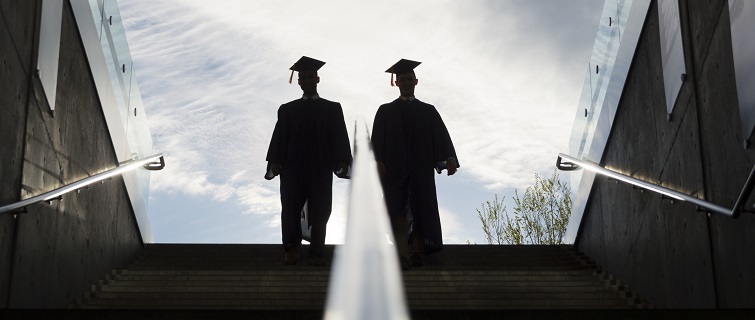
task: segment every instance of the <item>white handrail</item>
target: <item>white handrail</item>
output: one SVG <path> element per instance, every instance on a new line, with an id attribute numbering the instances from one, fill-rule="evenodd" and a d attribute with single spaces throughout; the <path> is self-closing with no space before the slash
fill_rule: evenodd
<path id="1" fill-rule="evenodd" d="M 94 183 L 104 180 L 127 171 L 142 167 L 148 170 L 160 170 L 165 166 L 163 155 L 159 153 L 148 157 L 127 161 L 121 164 L 117 167 L 106 171 L 83 179 L 37 196 L 14 203 L 0 207 L 0 214 L 7 212 L 11 212 L 15 210 L 25 208 L 36 203 L 60 198 L 66 193 L 83 188 Z"/>
<path id="2" fill-rule="evenodd" d="M 749 196 L 755 182 L 755 167 L 754 167 L 743 188 L 733 210 L 709 202 L 677 191 L 644 181 L 601 167 L 593 162 L 580 160 L 570 156 L 560 153 L 558 157 L 556 165 L 558 169 L 567 171 L 579 169 L 580 167 L 611 178 L 648 190 L 652 191 L 673 199 L 692 203 L 699 207 L 712 212 L 735 218 L 743 211 L 743 206 Z M 570 162 L 562 162 L 562 158 L 567 160 Z"/>

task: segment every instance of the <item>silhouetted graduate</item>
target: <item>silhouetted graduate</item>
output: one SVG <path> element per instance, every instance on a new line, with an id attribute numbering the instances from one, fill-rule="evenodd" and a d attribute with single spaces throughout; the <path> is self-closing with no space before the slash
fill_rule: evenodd
<path id="1" fill-rule="evenodd" d="M 302 98 L 281 105 L 278 111 L 278 118 L 267 154 L 268 168 L 265 178 L 269 180 L 280 174 L 282 242 L 286 251 L 285 263 L 290 265 L 297 263 L 302 237 L 302 228 L 301 224 L 302 208 L 306 205 L 311 232 L 309 259 L 310 265 L 324 265 L 324 245 L 327 222 L 331 214 L 333 173 L 342 178 L 348 177 L 349 166 L 352 160 L 351 150 L 342 109 L 339 103 L 320 98 L 317 92 L 317 85 L 320 80 L 317 71 L 326 63 L 306 56 L 300 59 L 290 68 L 292 81 L 294 71 L 298 72 L 298 82 L 303 92 Z"/>
<path id="2" fill-rule="evenodd" d="M 391 222 L 403 269 L 409 269 L 409 263 L 414 266 L 423 266 L 422 254 L 431 254 L 442 249 L 442 233 L 435 188 L 434 169 L 439 173 L 444 169 L 448 169 L 448 175 L 454 174 L 459 166 L 454 147 L 449 134 L 443 121 L 434 106 L 420 101 L 414 97 L 414 88 L 419 83 L 413 71 L 421 62 L 402 59 L 386 71 L 391 73 L 391 85 L 393 85 L 393 74 L 396 74 L 396 83 L 400 91 L 400 97 L 389 103 L 380 106 L 375 116 L 371 140 L 381 177 L 387 208 L 391 217 Z M 408 246 L 407 233 L 411 232 L 412 248 L 410 253 Z"/>

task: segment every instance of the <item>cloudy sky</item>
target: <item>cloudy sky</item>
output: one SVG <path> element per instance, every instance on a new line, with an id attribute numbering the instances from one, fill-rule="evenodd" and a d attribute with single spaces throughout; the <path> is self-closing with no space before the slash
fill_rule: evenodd
<path id="1" fill-rule="evenodd" d="M 495 195 L 511 197 L 514 189 L 521 189 L 534 182 L 534 174 L 550 175 L 558 152 L 568 152 L 568 140 L 603 5 L 603 0 L 375 1 L 368 4 L 356 1 L 130 0 L 119 3 L 156 150 L 165 154 L 167 168 L 152 174 L 149 209 L 156 242 L 246 243 L 280 243 L 279 180 L 263 180 L 266 150 L 276 121 L 277 107 L 302 95 L 298 85 L 288 85 L 289 67 L 304 54 L 325 61 L 318 90 L 322 97 L 342 103 L 352 142 L 355 123 L 365 123 L 370 129 L 377 107 L 398 97 L 398 89 L 390 86 L 390 75 L 383 72 L 401 57 L 424 62 L 415 70 L 419 79 L 416 97 L 437 107 L 451 134 L 462 166 L 456 176 L 437 175 L 436 180 L 445 243 L 486 243 L 475 209 Z M 334 185 L 334 210 L 328 228 L 327 243 L 343 242 L 349 181 L 336 179 Z"/>

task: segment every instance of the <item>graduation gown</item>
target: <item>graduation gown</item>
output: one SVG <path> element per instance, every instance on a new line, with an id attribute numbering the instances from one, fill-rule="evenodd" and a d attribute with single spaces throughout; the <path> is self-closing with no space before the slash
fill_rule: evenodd
<path id="1" fill-rule="evenodd" d="M 382 179 L 383 189 L 389 215 L 400 215 L 405 216 L 410 212 L 413 219 L 413 228 L 421 228 L 425 237 L 425 250 L 427 254 L 442 250 L 442 233 L 433 171 L 439 164 L 452 157 L 458 160 L 448 130 L 434 106 L 417 100 L 407 101 L 400 99 L 380 106 L 375 117 L 371 139 L 376 160 L 384 163 L 386 171 Z"/>
<path id="2" fill-rule="evenodd" d="M 332 205 L 332 176 L 341 160 L 351 164 L 352 158 L 350 144 L 344 120 L 341 104 L 321 98 L 316 99 L 298 99 L 279 106 L 278 117 L 266 157 L 268 164 L 268 172 L 264 178 L 273 179 L 270 168 L 270 163 L 280 163 L 284 166 L 281 175 L 280 190 L 281 194 L 283 241 L 285 246 L 296 244 L 301 242 L 301 228 L 299 217 L 306 201 L 310 224 L 315 228 L 320 226 L 323 230 L 330 216 Z"/>

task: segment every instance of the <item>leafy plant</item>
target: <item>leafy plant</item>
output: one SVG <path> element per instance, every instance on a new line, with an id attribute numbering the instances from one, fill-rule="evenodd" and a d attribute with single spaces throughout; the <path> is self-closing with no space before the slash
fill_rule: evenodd
<path id="1" fill-rule="evenodd" d="M 526 188 L 524 194 L 520 196 L 519 191 L 515 189 L 513 219 L 507 212 L 507 207 L 503 205 L 504 197 L 499 201 L 497 193 L 493 202 L 487 201 L 477 210 L 488 244 L 561 244 L 571 212 L 572 201 L 570 188 L 559 177 L 556 169 L 550 178 L 544 179 L 535 173 L 535 184 Z"/>

